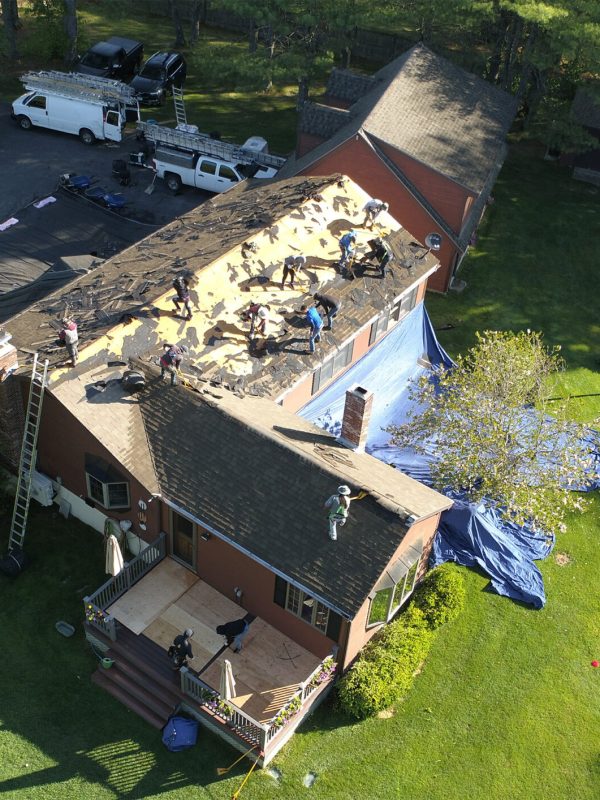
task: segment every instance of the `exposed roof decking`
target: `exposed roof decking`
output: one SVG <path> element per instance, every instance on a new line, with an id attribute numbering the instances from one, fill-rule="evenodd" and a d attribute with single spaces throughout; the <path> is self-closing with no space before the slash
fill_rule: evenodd
<path id="1" fill-rule="evenodd" d="M 296 178 L 269 186 L 241 187 L 203 205 L 109 261 L 89 275 L 9 321 L 7 326 L 18 348 L 37 349 L 55 364 L 66 356 L 64 349 L 56 346 L 54 330 L 47 324 L 61 316 L 68 302 L 80 326 L 80 360 L 100 369 L 108 361 L 140 356 L 156 360 L 164 341 L 185 343 L 191 352 L 185 363 L 185 372 L 235 383 L 240 381 L 262 394 L 277 396 L 339 346 L 398 296 L 435 268 L 436 261 L 421 248 L 410 249 L 411 238 L 390 215 L 382 215 L 380 231 L 393 232 L 399 257 L 384 282 L 371 272 L 363 279 L 349 282 L 338 277 L 333 267 L 339 257 L 338 237 L 355 225 L 358 231 L 359 253 L 368 250 L 367 241 L 375 234 L 360 227 L 367 195 L 350 180 L 335 177 L 310 180 Z M 307 330 L 298 309 L 317 289 L 324 287 L 340 296 L 345 305 L 334 334 L 326 333 L 317 355 L 307 358 Z M 243 323 L 239 313 L 254 300 L 272 305 L 272 337 L 258 356 L 249 350 L 247 323 Z M 171 278 L 184 270 L 194 272 L 192 296 L 195 317 L 189 322 L 173 317 Z M 307 256 L 307 269 L 294 290 L 280 288 L 283 258 L 297 252 Z M 69 369 L 52 372 L 52 380 L 84 371 L 84 364 L 74 372 Z M 257 246 L 254 254 L 240 247 L 247 240 Z M 262 227 L 247 228 L 250 222 Z"/>

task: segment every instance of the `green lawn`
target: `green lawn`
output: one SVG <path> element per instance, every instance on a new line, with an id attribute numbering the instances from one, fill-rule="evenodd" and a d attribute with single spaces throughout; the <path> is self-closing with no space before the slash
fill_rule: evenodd
<path id="1" fill-rule="evenodd" d="M 251 800 L 314 798 L 325 800 L 408 798 L 412 800 L 597 800 L 600 780 L 597 734 L 600 723 L 600 670 L 591 669 L 590 660 L 600 657 L 600 586 L 598 580 L 600 503 L 596 496 L 592 509 L 572 522 L 555 549 L 569 558 L 561 567 L 553 557 L 541 564 L 549 602 L 543 611 L 534 611 L 485 591 L 488 579 L 467 569 L 468 607 L 459 621 L 442 631 L 409 696 L 391 718 L 352 723 L 327 704 L 306 724 L 274 763 L 283 775 L 279 785 L 265 772 L 253 776 L 241 795 Z M 100 537 L 74 521 L 66 522 L 53 511 L 34 510 L 27 547 L 35 561 L 18 580 L 0 579 L 0 679 L 0 791 L 7 800 L 42 800 L 70 798 L 229 798 L 244 776 L 243 764 L 221 779 L 215 769 L 233 762 L 236 753 L 203 731 L 194 750 L 172 755 L 164 749 L 156 732 L 88 681 L 96 662 L 80 631 L 70 640 L 54 632 L 55 620 L 80 621 L 81 597 L 103 581 Z M 428 298 L 435 325 L 455 325 L 440 336 L 452 354 L 472 343 L 477 329 L 531 327 L 545 331 L 549 343 L 562 343 L 568 366 L 558 385 L 559 392 L 590 395 L 573 401 L 573 414 L 590 422 L 600 412 L 598 367 L 597 278 L 594 243 L 598 239 L 599 197 L 594 187 L 572 182 L 564 170 L 541 160 L 537 150 L 518 144 L 503 171 L 480 240 L 461 273 L 469 285 L 463 294 Z M 318 776 L 310 791 L 301 782 L 309 770 Z"/>

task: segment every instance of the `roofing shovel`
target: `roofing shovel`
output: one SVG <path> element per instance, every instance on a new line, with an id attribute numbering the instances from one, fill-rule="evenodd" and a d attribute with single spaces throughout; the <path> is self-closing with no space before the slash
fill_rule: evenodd
<path id="1" fill-rule="evenodd" d="M 157 176 L 157 172 L 155 172 L 152 181 L 148 187 L 144 190 L 145 194 L 150 195 L 153 193 L 155 187 L 155 183 Z"/>

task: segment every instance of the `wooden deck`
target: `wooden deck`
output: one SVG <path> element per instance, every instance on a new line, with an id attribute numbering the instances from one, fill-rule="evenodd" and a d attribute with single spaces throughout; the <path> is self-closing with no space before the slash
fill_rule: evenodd
<path id="1" fill-rule="evenodd" d="M 191 668 L 200 674 L 201 680 L 213 689 L 219 691 L 222 664 L 226 658 L 231 662 L 236 683 L 236 695 L 230 702 L 258 722 L 269 722 L 317 667 L 321 660 L 258 617 L 252 621 L 241 652 L 236 654 L 229 648 L 223 649 L 224 639 L 215 632 L 216 625 L 245 616 L 245 610 L 198 578 L 194 573 L 167 557 L 130 590 L 106 610 L 133 633 L 146 637 L 165 652 L 178 634 L 190 626 L 194 631 L 192 642 L 194 657 L 190 662 Z M 214 662 L 204 669 L 214 657 Z"/>

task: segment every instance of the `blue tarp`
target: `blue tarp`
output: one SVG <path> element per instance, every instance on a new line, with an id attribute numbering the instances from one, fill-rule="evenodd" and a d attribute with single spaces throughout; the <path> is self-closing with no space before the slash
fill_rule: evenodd
<path id="1" fill-rule="evenodd" d="M 426 484 L 430 481 L 429 462 L 431 457 L 393 446 L 385 428 L 391 424 L 403 424 L 414 405 L 408 395 L 409 382 L 429 370 L 427 362 L 434 366 L 442 364 L 450 367 L 453 363 L 438 342 L 423 304 L 419 304 L 402 322 L 337 381 L 308 403 L 299 413 L 335 435 L 340 434 L 346 390 L 357 384 L 374 392 L 374 399 L 366 448 L 367 452 Z M 546 557 L 552 549 L 553 537 L 540 536 L 525 528 L 520 528 L 503 520 L 494 508 L 466 503 L 455 497 L 455 506 L 443 513 L 439 531 L 434 543 L 434 565 L 450 559 L 467 566 L 478 565 L 490 575 L 493 588 L 499 593 L 541 608 L 546 603 L 542 578 L 533 560 Z"/>
<path id="2" fill-rule="evenodd" d="M 173 752 L 177 752 L 191 747 L 196 744 L 199 724 L 196 720 L 176 716 L 170 718 L 163 729 L 162 740 L 167 749 Z"/>

